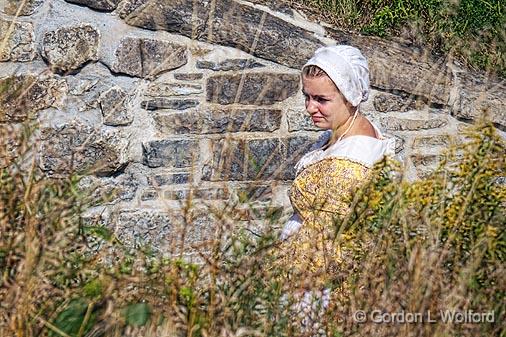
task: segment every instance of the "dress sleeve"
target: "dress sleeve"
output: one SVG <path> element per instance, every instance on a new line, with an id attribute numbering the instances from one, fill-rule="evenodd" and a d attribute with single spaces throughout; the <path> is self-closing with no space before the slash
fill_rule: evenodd
<path id="1" fill-rule="evenodd" d="M 287 239 L 293 235 L 298 232 L 298 231 L 302 225 L 302 218 L 296 213 L 294 213 L 288 220 L 284 226 L 281 232 L 280 236 L 280 240 L 284 240 L 283 241 Z"/>

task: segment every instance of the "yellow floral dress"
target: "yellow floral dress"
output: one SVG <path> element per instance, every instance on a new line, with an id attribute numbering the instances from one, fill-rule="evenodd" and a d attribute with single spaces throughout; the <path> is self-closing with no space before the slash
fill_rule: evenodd
<path id="1" fill-rule="evenodd" d="M 342 252 L 342 246 L 336 242 L 336 234 L 339 223 L 349 211 L 356 191 L 367 179 L 374 163 L 380 160 L 386 155 L 393 155 L 395 146 L 394 140 L 383 138 L 379 130 L 375 127 L 378 138 L 363 136 L 351 136 L 336 143 L 326 149 L 318 148 L 305 155 L 296 166 L 297 174 L 290 191 L 290 200 L 296 216 L 292 218 L 292 227 L 295 220 L 296 229 L 291 234 L 286 236 L 280 245 L 278 263 L 289 267 L 291 277 L 297 277 L 301 288 L 306 289 L 323 289 L 328 281 L 328 276 L 338 271 Z M 344 242 L 352 239 L 343 234 L 337 241 Z M 324 143 L 326 135 L 320 143 Z"/>
<path id="2" fill-rule="evenodd" d="M 340 258 L 340 250 L 338 245 L 334 243 L 336 228 L 339 219 L 348 213 L 355 189 L 363 183 L 368 175 L 369 169 L 362 164 L 341 158 L 327 158 L 313 164 L 306 168 L 296 177 L 291 188 L 290 198 L 294 209 L 303 221 L 303 225 L 298 233 L 291 239 L 283 243 L 282 248 L 285 252 L 284 256 L 289 259 L 288 263 L 293 267 L 292 271 L 305 276 L 311 287 L 324 285 L 325 280 L 320 277 L 330 272 L 336 268 Z"/>

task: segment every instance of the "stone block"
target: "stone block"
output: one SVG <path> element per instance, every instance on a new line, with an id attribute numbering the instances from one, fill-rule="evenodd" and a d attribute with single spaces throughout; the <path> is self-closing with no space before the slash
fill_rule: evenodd
<path id="1" fill-rule="evenodd" d="M 374 96 L 373 104 L 375 109 L 380 112 L 385 112 L 396 111 L 403 112 L 422 108 L 425 104 L 423 98 L 414 96 L 403 93 L 396 95 L 388 93 L 380 93 Z"/>
<path id="2" fill-rule="evenodd" d="M 164 191 L 163 196 L 165 199 L 174 200 L 191 200 L 195 199 L 210 200 L 227 200 L 230 196 L 229 190 L 227 188 L 217 187 L 212 188 L 198 188 L 188 189 L 170 190 Z"/>
<path id="3" fill-rule="evenodd" d="M 213 145 L 214 156 L 210 164 L 205 167 L 202 180 L 216 181 L 273 180 L 289 180 L 293 179 L 295 173 L 293 167 L 303 154 L 307 152 L 315 140 L 308 137 L 297 136 L 284 139 L 276 138 L 252 139 L 224 139 L 216 141 Z"/>
<path id="4" fill-rule="evenodd" d="M 131 110 L 128 105 L 127 94 L 121 87 L 115 86 L 104 92 L 100 97 L 100 106 L 102 111 L 103 121 L 104 125 L 115 126 L 122 126 L 129 125 L 133 120 L 133 116 Z"/>
<path id="5" fill-rule="evenodd" d="M 159 194 L 157 190 L 150 189 L 146 189 L 148 190 L 143 191 L 140 197 L 141 200 L 144 201 L 155 200 L 158 198 Z"/>
<path id="6" fill-rule="evenodd" d="M 261 67 L 264 67 L 264 65 L 252 59 L 229 59 L 224 61 L 217 63 L 209 61 L 197 61 L 196 66 L 199 69 L 207 69 L 215 71 L 236 71 Z"/>
<path id="7" fill-rule="evenodd" d="M 145 95 L 155 97 L 185 96 L 203 94 L 203 87 L 199 84 L 177 83 L 159 83 L 155 82 L 151 83 L 146 91 Z"/>
<path id="8" fill-rule="evenodd" d="M 395 141 L 395 153 L 398 154 L 404 150 L 405 144 L 405 139 L 401 137 L 395 135 L 394 137 Z"/>
<path id="9" fill-rule="evenodd" d="M 159 140 L 143 143 L 143 150 L 144 164 L 151 168 L 160 167 L 183 168 L 188 168 L 195 164 L 199 158 L 199 151 L 198 142 L 193 140 L 184 140 L 178 139 L 176 140 Z"/>
<path id="10" fill-rule="evenodd" d="M 119 240 L 128 247 L 140 247 L 148 245 L 155 249 L 159 248 L 173 240 L 174 232 L 174 216 L 166 212 L 151 210 L 122 210 L 115 218 L 112 225 L 115 229 L 115 233 Z"/>
<path id="11" fill-rule="evenodd" d="M 273 10 L 290 16 L 294 16 L 293 15 L 294 10 L 291 8 L 289 3 L 285 3 L 275 0 L 249 0 L 251 3 L 263 5 L 267 7 L 271 10 Z"/>
<path id="12" fill-rule="evenodd" d="M 173 33 L 183 35 L 196 40 L 233 47 L 247 52 L 255 56 L 294 68 L 299 69 L 311 55 L 322 43 L 315 37 L 313 33 L 290 23 L 258 8 L 247 5 L 234 0 L 225 0 L 214 2 L 201 2 L 150 0 L 124 0 L 118 7 L 118 14 L 127 24 L 153 30 L 163 30 Z"/>
<path id="13" fill-rule="evenodd" d="M 210 172 L 206 172 L 203 177 L 204 180 L 218 181 L 225 180 L 268 180 L 277 178 L 276 170 L 282 161 L 283 155 L 286 151 L 282 142 L 277 138 L 271 138 L 269 139 L 257 139 L 253 140 L 237 139 L 223 139 L 214 144 L 213 143 L 214 155 L 212 166 Z"/>
<path id="14" fill-rule="evenodd" d="M 101 205 L 112 204 L 124 201 L 130 201 L 134 199 L 139 183 L 131 173 L 125 173 L 117 176 L 109 177 L 97 177 L 88 175 L 88 176 L 83 177 L 79 183 L 79 189 L 93 200 Z"/>
<path id="15" fill-rule="evenodd" d="M 280 128 L 282 110 L 272 109 L 214 109 L 206 110 L 167 114 L 155 114 L 153 117 L 155 121 L 156 128 L 162 133 L 167 134 L 184 134 L 188 133 L 195 134 L 206 134 L 247 131 L 250 132 L 272 132 Z"/>
<path id="16" fill-rule="evenodd" d="M 444 118 L 433 116 L 427 116 L 430 118 L 401 118 L 390 116 L 381 117 L 380 122 L 383 127 L 388 130 L 397 131 L 413 131 L 439 128 L 447 125 L 447 120 Z"/>
<path id="17" fill-rule="evenodd" d="M 295 166 L 301 157 L 308 152 L 315 143 L 318 136 L 317 137 L 305 136 L 293 136 L 286 139 L 287 147 L 287 152 L 286 159 L 284 165 L 283 180 L 293 180 L 295 177 Z"/>
<path id="18" fill-rule="evenodd" d="M 304 108 L 299 109 L 288 109 L 287 114 L 288 129 L 290 132 L 297 131 L 317 131 L 322 130 L 316 126 L 315 126 L 310 116 Z"/>
<path id="19" fill-rule="evenodd" d="M 201 103 L 197 100 L 193 99 L 172 99 L 161 97 L 154 98 L 150 98 L 145 100 L 141 102 L 141 108 L 152 111 L 155 110 L 163 109 L 180 110 L 184 110 L 198 106 Z"/>
<path id="20" fill-rule="evenodd" d="M 46 32 L 43 37 L 42 44 L 42 56 L 49 64 L 53 71 L 61 73 L 74 72 L 80 69 L 86 62 L 98 60 L 98 48 L 100 41 L 100 33 L 96 28 L 89 24 L 82 23 L 78 25 L 61 27 L 55 30 Z"/>
<path id="21" fill-rule="evenodd" d="M 90 125 L 77 121 L 73 121 L 56 127 L 50 127 L 42 129 L 40 153 L 40 163 L 41 169 L 49 174 L 54 175 L 74 173 L 83 173 L 94 174 L 98 176 L 111 176 L 123 171 L 127 163 L 127 159 L 123 157 L 128 143 L 128 137 L 124 134 L 117 132 L 107 132 L 99 129 L 97 130 Z"/>
<path id="22" fill-rule="evenodd" d="M 224 105 L 236 103 L 242 104 L 269 105 L 282 101 L 294 95 L 299 89 L 299 84 L 300 80 L 299 75 L 293 74 L 259 73 L 250 73 L 246 74 L 216 75 L 209 77 L 206 84 L 207 100 L 209 102 L 222 104 Z"/>
<path id="23" fill-rule="evenodd" d="M 176 80 L 187 81 L 195 81 L 199 80 L 203 78 L 203 74 L 201 73 L 174 73 L 174 77 Z"/>
<path id="24" fill-rule="evenodd" d="M 273 193 L 272 186 L 268 185 L 260 184 L 251 183 L 237 187 L 234 191 L 240 203 L 261 202 L 268 202 L 272 201 L 272 197 Z"/>
<path id="25" fill-rule="evenodd" d="M 174 173 L 172 174 L 156 174 L 147 176 L 148 184 L 156 188 L 163 186 L 170 185 L 185 184 L 190 182 L 190 174 L 186 173 Z"/>
<path id="26" fill-rule="evenodd" d="M 4 9 L 5 14 L 13 16 L 25 16 L 32 15 L 35 11 L 45 0 L 6 0 L 4 3 Z"/>
<path id="27" fill-rule="evenodd" d="M 422 136 L 418 136 L 413 140 L 412 147 L 415 148 L 430 148 L 442 146 L 445 147 L 451 144 L 451 136 L 447 134 L 436 134 L 438 135 Z"/>
<path id="28" fill-rule="evenodd" d="M 183 45 L 161 40 L 145 38 L 139 38 L 127 37 L 122 39 L 118 47 L 115 52 L 115 59 L 110 67 L 114 72 L 123 73 L 133 76 L 145 78 L 153 78 L 164 72 L 178 68 L 187 63 L 187 47 Z"/>
<path id="29" fill-rule="evenodd" d="M 86 6 L 92 9 L 109 12 L 115 10 L 118 4 L 121 0 L 64 0 L 70 3 L 73 3 Z"/>
<path id="30" fill-rule="evenodd" d="M 335 39 L 339 43 L 344 43 L 359 48 L 367 59 L 370 71 L 371 86 L 384 90 L 403 92 L 417 97 L 421 96 L 429 102 L 441 105 L 448 105 L 454 80 L 451 69 L 446 64 L 446 58 L 435 59 L 415 48 L 379 38 L 348 33 L 336 29 L 326 28 L 328 37 Z"/>
<path id="31" fill-rule="evenodd" d="M 0 18 L 0 34 L 2 43 L 2 47 L 0 50 L 0 62 L 12 61 L 13 62 L 25 62 L 33 60 L 36 56 L 33 26 L 31 23 L 8 20 Z"/>
<path id="32" fill-rule="evenodd" d="M 208 249 L 215 239 L 218 239 L 217 235 L 219 226 L 225 226 L 228 225 L 216 219 L 213 215 L 212 209 L 204 208 L 195 208 L 187 212 L 181 210 L 173 209 L 167 211 L 134 209 L 121 210 L 114 218 L 111 225 L 115 228 L 118 239 L 128 247 L 136 247 L 147 246 L 161 252 L 165 255 L 176 255 L 183 252 L 188 253 L 200 249 L 204 250 Z"/>
<path id="33" fill-rule="evenodd" d="M 29 118 L 34 118 L 37 111 L 51 107 L 56 102 L 60 101 L 66 93 L 67 87 L 65 80 L 59 80 L 51 77 L 47 78 L 38 78 L 34 75 L 28 74 L 22 75 L 15 75 L 0 79 L 0 122 L 21 122 Z"/>
<path id="34" fill-rule="evenodd" d="M 231 215 L 234 221 L 246 221 L 245 225 L 251 225 L 251 221 L 259 220 L 261 224 L 265 225 L 272 224 L 278 224 L 279 226 L 279 221 L 278 221 L 284 210 L 282 207 L 266 206 L 252 206 L 245 208 L 238 208 L 234 209 Z M 258 228 L 248 228 L 248 230 L 256 232 L 259 236 L 261 232 L 272 230 L 272 228 L 261 228 L 261 226 Z"/>
<path id="35" fill-rule="evenodd" d="M 442 155 L 430 154 L 417 154 L 411 156 L 411 160 L 415 167 L 429 168 L 429 167 L 433 168 L 434 167 L 444 158 Z"/>
<path id="36" fill-rule="evenodd" d="M 492 122 L 501 129 L 506 130 L 506 113 L 505 109 L 506 103 L 506 86 L 503 81 L 495 80 L 486 77 L 480 74 L 472 73 L 466 73 L 462 72 L 457 74 L 458 78 L 458 95 L 451 107 L 452 115 L 459 119 L 466 121 L 475 121 L 483 118 Z"/>
<path id="37" fill-rule="evenodd" d="M 20 155 L 23 151 L 21 146 L 23 143 L 24 126 L 20 124 L 14 124 L 0 123 L 0 169 L 13 165 L 15 165 L 15 161 Z"/>

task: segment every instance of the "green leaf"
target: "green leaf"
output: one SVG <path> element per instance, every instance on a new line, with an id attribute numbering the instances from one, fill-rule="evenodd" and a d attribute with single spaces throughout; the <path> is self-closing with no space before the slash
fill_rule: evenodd
<path id="1" fill-rule="evenodd" d="M 135 303 L 131 304 L 125 308 L 123 313 L 125 318 L 126 324 L 134 326 L 144 326 L 147 322 L 151 315 L 151 310 L 148 303 Z"/>
<path id="2" fill-rule="evenodd" d="M 65 310 L 62 311 L 52 323 L 53 325 L 63 332 L 71 336 L 76 336 L 80 329 L 82 324 L 88 307 L 88 303 L 82 299 L 73 299 L 68 305 Z M 92 315 L 88 321 L 84 329 L 85 333 L 90 330 L 94 323 L 95 319 L 95 315 Z M 61 337 L 61 335 L 54 331 L 50 331 L 48 335 L 51 337 Z"/>

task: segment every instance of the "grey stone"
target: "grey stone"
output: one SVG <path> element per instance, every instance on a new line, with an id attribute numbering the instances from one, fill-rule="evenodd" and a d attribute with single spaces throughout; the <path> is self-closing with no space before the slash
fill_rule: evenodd
<path id="1" fill-rule="evenodd" d="M 294 171 L 293 166 L 310 147 L 314 140 L 308 137 L 302 137 L 298 136 L 285 139 L 274 138 L 256 139 L 223 139 L 214 142 L 213 147 L 214 155 L 212 161 L 204 170 L 202 179 L 212 181 L 274 180 L 291 180 L 294 176 Z"/>
<path id="2" fill-rule="evenodd" d="M 395 142 L 395 153 L 398 154 L 404 150 L 405 143 L 405 139 L 401 137 L 397 136 L 394 136 Z"/>
<path id="3" fill-rule="evenodd" d="M 150 84 L 145 94 L 145 95 L 155 97 L 185 96 L 194 95 L 203 93 L 203 89 L 200 84 L 176 83 L 159 83 L 155 82 Z"/>
<path id="4" fill-rule="evenodd" d="M 416 49 L 391 41 L 384 40 L 380 38 L 347 33 L 336 29 L 327 28 L 328 37 L 335 39 L 338 44 L 342 43 L 354 46 L 360 49 L 368 61 L 370 72 L 371 86 L 389 91 L 398 90 L 412 95 L 424 97 L 429 102 L 444 105 L 448 105 L 453 81 L 452 71 L 446 65 L 446 59 L 436 60 L 427 55 L 422 54 Z"/>
<path id="5" fill-rule="evenodd" d="M 13 165 L 16 165 L 16 158 L 18 158 L 22 152 L 23 136 L 25 130 L 23 125 L 19 124 L 0 123 L 0 169 Z"/>
<path id="6" fill-rule="evenodd" d="M 192 200 L 196 199 L 209 200 L 225 200 L 229 198 L 230 194 L 227 188 L 214 187 L 212 188 L 197 188 L 189 189 L 169 190 L 164 192 L 163 195 L 164 198 L 170 200 Z"/>
<path id="7" fill-rule="evenodd" d="M 111 126 L 120 126 L 129 125 L 133 121 L 133 117 L 131 111 L 128 106 L 127 95 L 125 91 L 121 88 L 116 86 L 111 88 L 103 93 L 100 97 L 100 104 L 102 112 L 103 120 L 103 124 Z"/>
<path id="8" fill-rule="evenodd" d="M 115 229 L 119 240 L 128 247 L 135 247 L 148 246 L 156 251 L 163 252 L 164 255 L 173 256 L 183 253 L 189 253 L 196 250 L 205 250 L 211 248 L 205 246 L 205 242 L 210 243 L 216 238 L 217 229 L 220 224 L 209 209 L 205 208 L 201 209 L 194 208 L 187 212 L 175 209 L 168 211 L 132 209 L 120 211 L 112 224 Z"/>
<path id="9" fill-rule="evenodd" d="M 27 62 L 33 60 L 36 55 L 34 40 L 33 26 L 31 23 L 8 20 L 0 18 L 0 33 L 2 45 L 0 51 L 0 62 L 11 61 Z"/>
<path id="10" fill-rule="evenodd" d="M 411 160 L 416 167 L 420 166 L 425 168 L 430 167 L 434 167 L 444 158 L 442 155 L 428 154 L 417 154 L 411 156 Z"/>
<path id="11" fill-rule="evenodd" d="M 116 235 L 120 241 L 128 247 L 139 247 L 148 245 L 155 249 L 159 248 L 170 242 L 171 236 L 174 235 L 174 218 L 172 214 L 155 210 L 121 210 L 112 224 L 116 231 Z"/>
<path id="12" fill-rule="evenodd" d="M 401 112 L 422 108 L 424 104 L 423 100 L 421 99 L 405 93 L 401 93 L 397 95 L 386 93 L 378 93 L 374 98 L 373 103 L 376 110 L 380 112 L 400 111 Z"/>
<path id="13" fill-rule="evenodd" d="M 299 69 L 317 48 L 322 45 L 320 41 L 314 37 L 312 33 L 279 18 L 263 10 L 246 5 L 233 0 L 226 0 L 214 2 L 191 2 L 179 0 L 169 2 L 161 0 L 124 0 L 118 7 L 118 13 L 128 24 L 152 30 L 165 30 L 171 33 L 180 34 L 196 40 L 233 47 L 247 52 L 255 56 L 273 61 L 283 65 Z"/>
<path id="14" fill-rule="evenodd" d="M 83 173 L 94 174 L 100 176 L 110 176 L 122 171 L 127 163 L 123 155 L 126 151 L 127 141 L 125 135 L 116 132 L 110 133 L 100 130 L 96 130 L 90 125 L 77 121 L 68 122 L 70 123 L 55 127 L 50 127 L 42 129 L 40 153 L 40 166 L 42 170 L 52 175 L 56 175 L 74 173 Z"/>
<path id="15" fill-rule="evenodd" d="M 380 120 L 382 126 L 388 130 L 399 131 L 412 131 L 428 129 L 433 129 L 442 127 L 447 125 L 447 120 L 443 118 L 437 117 L 432 117 L 427 119 L 423 118 L 399 118 L 391 116 L 383 116 Z"/>
<path id="16" fill-rule="evenodd" d="M 303 109 L 298 110 L 290 109 L 287 113 L 288 128 L 290 132 L 295 131 L 319 131 L 320 129 L 316 126 L 314 124 L 309 114 Z"/>
<path id="17" fill-rule="evenodd" d="M 201 73 L 174 73 L 174 77 L 176 80 L 187 81 L 194 81 L 199 80 L 203 78 L 203 74 Z"/>
<path id="18" fill-rule="evenodd" d="M 148 190 L 143 191 L 140 197 L 141 200 L 144 201 L 153 200 L 157 199 L 159 195 L 158 191 L 152 189 L 148 189 Z"/>
<path id="19" fill-rule="evenodd" d="M 235 189 L 235 194 L 237 195 L 239 202 L 243 203 L 258 202 L 268 202 L 272 201 L 272 196 L 273 194 L 272 187 L 269 185 L 251 183 L 246 185 L 245 185 Z"/>
<path id="20" fill-rule="evenodd" d="M 123 201 L 130 201 L 134 199 L 136 191 L 137 191 L 139 184 L 132 174 L 127 173 L 112 177 L 105 177 L 85 176 L 79 183 L 79 188 L 88 196 L 97 203 L 103 205 L 108 204 L 112 204 Z"/>
<path id="21" fill-rule="evenodd" d="M 54 78 L 38 78 L 34 75 L 28 74 L 23 75 L 15 75 L 0 79 L 0 122 L 21 122 L 29 118 L 34 118 L 37 111 L 51 107 L 57 101 L 61 100 L 65 94 L 67 89 L 66 83 L 64 79 L 59 80 Z"/>
<path id="22" fill-rule="evenodd" d="M 148 175 L 148 184 L 156 188 L 159 187 L 168 185 L 187 184 L 190 180 L 190 175 L 187 173 L 175 173 L 173 174 L 162 174 Z"/>
<path id="23" fill-rule="evenodd" d="M 199 106 L 199 101 L 194 99 L 171 99 L 160 97 L 155 98 L 147 99 L 141 102 L 141 108 L 151 111 L 161 109 L 184 110 L 194 107 Z"/>
<path id="24" fill-rule="evenodd" d="M 264 65 L 251 59 L 231 59 L 218 63 L 207 61 L 197 61 L 196 67 L 200 69 L 209 69 L 215 71 L 236 71 L 261 67 L 264 67 Z"/>
<path id="25" fill-rule="evenodd" d="M 223 139 L 218 141 L 213 144 L 214 156 L 211 166 L 203 175 L 202 179 L 214 181 L 231 180 L 255 180 L 260 179 L 265 180 L 277 178 L 274 173 L 282 160 L 286 151 L 281 141 L 275 138 L 268 139 L 257 139 L 253 140 L 237 139 Z"/>
<path id="26" fill-rule="evenodd" d="M 236 103 L 243 104 L 270 105 L 284 100 L 293 95 L 299 90 L 300 75 L 267 73 L 250 73 L 252 74 L 216 75 L 208 78 L 206 86 L 207 98 L 208 102 L 224 104 L 231 104 Z"/>
<path id="27" fill-rule="evenodd" d="M 78 113 L 90 111 L 94 114 L 98 111 L 102 111 L 101 99 L 104 98 L 103 94 L 113 88 L 121 89 L 126 92 L 127 97 L 123 103 L 131 109 L 132 101 L 137 100 L 138 83 L 139 79 L 121 76 L 111 76 L 111 72 L 106 66 L 98 62 L 97 63 L 89 64 L 81 70 L 78 74 L 65 76 L 68 81 L 70 95 L 68 96 L 66 101 L 68 109 Z M 104 108 L 106 103 L 104 101 Z"/>
<path id="28" fill-rule="evenodd" d="M 33 14 L 38 7 L 45 1 L 43 0 L 6 0 L 4 6 L 4 12 L 9 15 L 16 16 L 27 16 Z"/>
<path id="29" fill-rule="evenodd" d="M 196 163 L 199 157 L 198 153 L 199 150 L 197 141 L 187 140 L 157 140 L 143 143 L 143 149 L 144 163 L 149 167 L 162 167 L 185 168 L 189 168 L 195 163 Z"/>
<path id="30" fill-rule="evenodd" d="M 98 60 L 98 48 L 100 41 L 100 32 L 90 24 L 81 24 L 79 25 L 61 27 L 53 31 L 46 32 L 43 37 L 42 46 L 42 56 L 49 64 L 54 71 L 64 73 L 76 71 L 89 61 L 94 61 Z"/>
<path id="31" fill-rule="evenodd" d="M 187 46 L 166 41 L 146 38 L 139 38 L 127 37 L 122 39 L 118 47 L 115 52 L 115 59 L 111 67 L 114 72 L 123 73 L 133 76 L 145 78 L 153 78 L 164 72 L 178 68 L 187 63 Z"/>
<path id="32" fill-rule="evenodd" d="M 413 142 L 412 147 L 415 148 L 431 148 L 435 146 L 448 146 L 451 142 L 451 136 L 447 134 L 439 134 L 437 135 L 423 136 L 419 136 L 414 139 Z"/>
<path id="33" fill-rule="evenodd" d="M 70 3 L 73 3 L 86 6 L 93 9 L 103 11 L 113 11 L 121 0 L 64 0 Z"/>
<path id="34" fill-rule="evenodd" d="M 266 6 L 270 9 L 275 11 L 278 12 L 286 14 L 290 16 L 293 16 L 293 10 L 294 9 L 290 8 L 290 4 L 281 2 L 276 0 L 248 0 L 249 2 Z"/>
<path id="35" fill-rule="evenodd" d="M 290 137 L 286 140 L 287 146 L 287 154 L 285 162 L 283 164 L 283 174 L 282 178 L 285 180 L 293 180 L 295 177 L 295 166 L 299 160 L 303 155 L 309 151 L 314 144 L 316 140 L 316 136 L 309 136 L 303 135 L 301 136 L 294 136 Z"/>
<path id="36" fill-rule="evenodd" d="M 196 134 L 205 134 L 248 131 L 251 132 L 272 132 L 280 128 L 282 112 L 276 109 L 216 109 L 214 110 L 208 110 L 166 114 L 155 114 L 153 117 L 155 121 L 157 129 L 162 133 L 167 134 L 183 134 L 187 133 Z"/>
<path id="37" fill-rule="evenodd" d="M 475 121 L 484 118 L 492 122 L 501 129 L 506 130 L 506 113 L 505 109 L 506 103 L 506 86 L 503 81 L 495 80 L 487 78 L 480 74 L 472 73 L 458 73 L 458 96 L 451 108 L 452 115 L 460 119 L 467 121 Z"/>
<path id="38" fill-rule="evenodd" d="M 282 214 L 284 210 L 282 207 L 270 206 L 266 206 L 248 205 L 248 208 L 240 208 L 234 209 L 234 213 L 230 215 L 232 215 L 233 220 L 238 221 L 246 221 L 246 226 L 248 226 L 248 231 L 253 231 L 259 236 L 267 231 L 272 231 L 272 227 L 270 228 L 255 228 L 251 228 L 251 222 L 254 220 L 260 220 L 262 224 L 266 225 L 273 224 L 279 225 L 279 219 Z"/>

